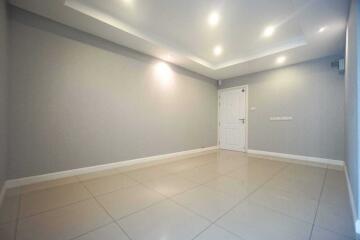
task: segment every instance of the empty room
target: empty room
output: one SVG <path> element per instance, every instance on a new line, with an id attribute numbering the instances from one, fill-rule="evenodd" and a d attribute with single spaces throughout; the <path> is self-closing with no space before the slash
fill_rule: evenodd
<path id="1" fill-rule="evenodd" d="M 355 0 L 0 0 L 0 240 L 360 240 L 360 2 Z"/>

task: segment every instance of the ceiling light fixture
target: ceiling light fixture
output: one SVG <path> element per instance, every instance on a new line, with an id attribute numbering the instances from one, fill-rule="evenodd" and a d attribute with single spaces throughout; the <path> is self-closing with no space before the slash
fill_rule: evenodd
<path id="1" fill-rule="evenodd" d="M 215 56 L 218 56 L 222 54 L 223 50 L 222 46 L 220 45 L 216 45 L 218 46 L 214 47 L 213 52 Z"/>
<path id="2" fill-rule="evenodd" d="M 285 62 L 286 61 L 286 57 L 285 56 L 281 56 L 277 58 L 276 61 L 277 64 L 281 64 Z"/>
<path id="3" fill-rule="evenodd" d="M 217 26 L 220 20 L 220 14 L 219 16 L 218 12 L 215 11 L 211 13 L 210 14 L 208 18 L 208 22 L 211 27 L 213 27 Z"/>
<path id="4" fill-rule="evenodd" d="M 265 37 L 269 37 L 273 35 L 275 31 L 276 28 L 273 26 L 270 26 L 266 27 L 263 33 L 264 38 Z"/>
<path id="5" fill-rule="evenodd" d="M 318 33 L 320 33 L 324 32 L 327 28 L 326 26 L 322 26 L 324 27 L 319 28 Z"/>

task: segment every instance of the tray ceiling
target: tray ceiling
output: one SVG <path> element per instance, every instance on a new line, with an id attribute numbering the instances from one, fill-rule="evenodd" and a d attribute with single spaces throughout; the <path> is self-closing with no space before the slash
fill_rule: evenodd
<path id="1" fill-rule="evenodd" d="M 12 0 L 11 3 L 19 7 L 81 30 L 170 62 L 215 79 L 224 79 L 330 55 L 342 55 L 345 43 L 345 33 L 349 4 L 348 0 L 220 0 L 181 0 L 54 0 L 50 1 L 34 0 Z M 283 61 L 276 61 L 282 57 Z"/>

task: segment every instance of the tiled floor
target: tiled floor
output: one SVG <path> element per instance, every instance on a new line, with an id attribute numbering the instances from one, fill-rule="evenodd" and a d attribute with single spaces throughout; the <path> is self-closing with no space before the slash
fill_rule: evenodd
<path id="1" fill-rule="evenodd" d="M 339 170 L 333 170 L 324 166 L 320 167 L 249 157 L 242 153 L 226 151 L 218 151 L 132 171 L 117 169 L 58 180 L 10 190 L 0 211 L 0 240 L 173 240 L 318 240 L 348 240 L 355 239 L 344 172 Z"/>

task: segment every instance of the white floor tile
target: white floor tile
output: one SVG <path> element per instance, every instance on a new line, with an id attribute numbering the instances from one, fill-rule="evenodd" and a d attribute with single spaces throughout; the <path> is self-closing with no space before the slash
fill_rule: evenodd
<path id="1" fill-rule="evenodd" d="M 134 240 L 159 240 L 163 239 L 170 240 L 191 240 L 211 223 L 204 219 L 168 200 L 165 200 L 144 210 L 120 220 L 119 223 L 122 227 L 129 235 Z"/>
<path id="2" fill-rule="evenodd" d="M 20 214 L 20 218 L 31 216 L 46 211 L 58 208 L 87 199 L 91 198 L 90 194 L 81 184 L 77 183 L 73 183 L 65 185 L 39 191 L 34 191 L 21 196 Z"/>
<path id="3" fill-rule="evenodd" d="M 350 238 L 334 233 L 321 228 L 315 227 L 313 231 L 311 240 L 355 240 L 355 238 Z"/>
<path id="4" fill-rule="evenodd" d="M 111 224 L 86 234 L 80 237 L 75 239 L 76 240 L 129 240 L 129 239 L 123 231 L 114 223 Z"/>
<path id="5" fill-rule="evenodd" d="M 333 205 L 322 203 L 320 203 L 316 220 L 315 224 L 320 227 L 342 235 L 349 237 L 354 237 L 355 233 L 353 221 L 350 207 L 346 207 Z"/>
<path id="6" fill-rule="evenodd" d="M 255 184 L 251 182 L 245 181 L 239 179 L 226 176 L 222 176 L 222 177 L 217 178 L 205 184 L 205 186 L 217 191 L 219 191 L 234 197 L 239 200 L 243 199 L 258 188 L 260 186 L 259 184 Z"/>
<path id="7" fill-rule="evenodd" d="M 115 190 L 124 188 L 137 185 L 138 183 L 127 176 L 122 174 L 114 174 L 116 175 L 112 175 L 91 180 L 83 182 L 84 186 L 94 195 L 99 195 L 115 191 Z"/>
<path id="8" fill-rule="evenodd" d="M 194 182 L 201 184 L 208 182 L 224 174 L 220 173 L 215 169 L 206 165 L 199 167 L 177 173 L 178 175 L 179 176 Z"/>
<path id="9" fill-rule="evenodd" d="M 152 166 L 135 170 L 120 168 L 46 182 L 9 190 L 3 206 L 0 210 L 0 240 L 14 240 L 16 234 L 18 240 L 130 240 L 225 240 L 309 240 L 311 235 L 311 240 L 353 240 L 355 236 L 350 207 L 345 176 L 343 171 L 289 162 L 250 157 L 246 154 L 237 152 L 220 150 L 215 152 L 179 159 L 171 163 L 160 162 Z M 16 219 L 19 214 L 21 218 L 16 233 Z M 320 207 L 315 215 L 318 202 Z M 113 218 L 117 219 L 117 224 L 113 223 Z M 315 221 L 312 235 L 310 232 Z"/>
<path id="10" fill-rule="evenodd" d="M 74 238 L 111 222 L 112 220 L 101 207 L 97 204 L 95 200 L 87 200 L 82 202 L 54 210 L 48 212 L 24 219 L 18 224 L 17 240 L 68 240 Z"/>
<path id="11" fill-rule="evenodd" d="M 139 182 L 144 183 L 167 175 L 171 174 L 171 172 L 161 165 L 157 166 L 156 166 L 139 169 L 131 171 L 125 172 L 123 173 L 125 174 Z"/>
<path id="12" fill-rule="evenodd" d="M 195 240 L 245 240 L 238 236 L 223 229 L 214 225 L 207 229 L 197 237 L 196 236 Z"/>
<path id="13" fill-rule="evenodd" d="M 267 187 L 277 188 L 291 193 L 297 194 L 301 194 L 306 197 L 317 201 L 318 200 L 320 199 L 321 190 L 322 190 L 323 181 L 319 182 L 314 182 L 310 183 L 306 181 L 302 181 L 298 179 L 293 179 L 281 176 L 276 176 L 267 183 L 266 184 Z"/>
<path id="14" fill-rule="evenodd" d="M 198 185 L 197 183 L 193 182 L 181 177 L 172 175 L 170 176 L 163 177 L 146 183 L 143 183 L 158 192 L 164 195 L 169 197 L 183 192 L 189 189 L 193 188 Z"/>
<path id="15" fill-rule="evenodd" d="M 237 199 L 224 194 L 220 192 L 215 191 L 205 187 L 200 187 L 187 191 L 172 198 L 175 199 L 173 200 L 184 206 L 188 208 L 202 216 L 214 221 L 222 215 L 227 211 L 234 207 L 238 201 Z"/>
<path id="16" fill-rule="evenodd" d="M 131 187 L 123 189 L 104 195 L 98 196 L 97 198 L 100 203 L 111 215 L 114 219 L 118 219 L 125 216 L 145 208 L 165 198 L 160 194 L 155 191 L 146 188 L 142 186 L 134 186 L 136 187 Z"/>
<path id="17" fill-rule="evenodd" d="M 312 225 L 307 223 L 284 215 L 259 205 L 246 201 L 227 214 L 217 222 L 217 224 L 230 231 L 242 237 L 247 240 L 256 240 L 260 239 L 275 240 L 304 240 L 309 239 Z"/>
<path id="18" fill-rule="evenodd" d="M 261 205 L 272 209 L 280 212 L 284 214 L 313 224 L 315 219 L 316 210 L 319 202 L 314 200 L 305 198 L 302 194 L 298 194 L 285 191 L 275 188 L 263 187 L 250 196 L 249 200 L 253 201 Z"/>

